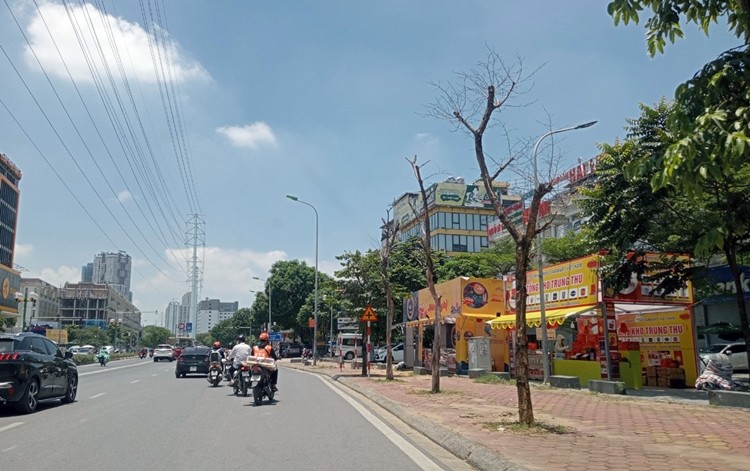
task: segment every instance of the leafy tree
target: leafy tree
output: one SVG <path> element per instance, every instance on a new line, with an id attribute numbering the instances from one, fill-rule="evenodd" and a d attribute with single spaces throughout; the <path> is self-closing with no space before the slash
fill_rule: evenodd
<path id="1" fill-rule="evenodd" d="M 640 20 L 640 13 L 645 7 L 650 8 L 653 15 L 646 21 L 645 25 L 647 32 L 647 47 L 650 55 L 654 56 L 657 52 L 663 53 L 667 38 L 673 44 L 677 38 L 683 38 L 682 22 L 694 23 L 708 36 L 711 24 L 718 24 L 719 18 L 726 18 L 730 31 L 743 40 L 746 45 L 750 42 L 750 3 L 745 0 L 614 0 L 608 4 L 608 12 L 613 18 L 617 26 L 621 21 L 626 25 L 632 20 L 636 25 Z"/>
<path id="2" fill-rule="evenodd" d="M 650 6 L 655 14 L 646 23 L 649 53 L 663 52 L 665 37 L 672 41 L 682 36 L 680 21 L 695 22 L 707 35 L 710 24 L 725 18 L 731 31 L 743 40 L 744 47 L 729 51 L 707 64 L 691 79 L 678 87 L 675 96 L 675 109 L 670 113 L 668 125 L 674 136 L 664 154 L 646 155 L 630 168 L 630 173 L 637 174 L 639 165 L 657 169 L 650 180 L 653 190 L 673 189 L 688 198 L 702 199 L 705 207 L 715 216 L 695 245 L 695 254 L 706 257 L 717 252 L 723 254 L 733 276 L 743 336 L 750 347 L 750 321 L 742 289 L 739 266 L 750 242 L 750 191 L 747 184 L 750 178 L 750 151 L 748 129 L 750 122 L 750 55 L 747 46 L 750 42 L 750 3 L 745 0 L 707 0 L 701 1 L 679 0 L 664 1 L 650 0 L 616 0 L 609 4 L 608 10 L 617 22 L 639 21 L 638 12 L 644 6 Z"/>
<path id="3" fill-rule="evenodd" d="M 142 345 L 151 348 L 153 348 L 160 344 L 165 344 L 172 335 L 171 331 L 163 327 L 155 326 L 143 326 L 141 341 Z"/>
<path id="4" fill-rule="evenodd" d="M 563 237 L 543 239 L 542 243 L 545 260 L 548 264 L 554 264 L 588 255 L 595 251 L 595 250 L 589 242 L 583 232 L 576 233 L 568 232 Z"/>
<path id="5" fill-rule="evenodd" d="M 447 257 L 436 268 L 437 279 L 441 282 L 447 281 L 462 276 L 482 278 L 497 278 L 499 274 L 513 271 L 515 264 L 512 238 L 505 238 L 492 247 L 484 249 L 477 253 L 468 253 Z"/>
<path id="6" fill-rule="evenodd" d="M 198 333 L 200 334 L 196 334 L 196 342 L 201 345 L 210 346 L 213 344 L 214 340 L 210 333 Z"/>

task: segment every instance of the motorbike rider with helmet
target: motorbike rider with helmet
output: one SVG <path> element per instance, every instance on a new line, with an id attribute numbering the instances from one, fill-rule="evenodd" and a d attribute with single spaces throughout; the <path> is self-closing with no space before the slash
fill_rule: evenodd
<path id="1" fill-rule="evenodd" d="M 222 349 L 220 341 L 215 341 L 212 346 L 212 350 L 210 351 L 209 358 L 209 362 L 216 362 L 221 363 L 221 360 L 225 358 L 226 355 L 224 349 Z"/>
<path id="2" fill-rule="evenodd" d="M 272 346 L 269 342 L 269 336 L 267 332 L 262 332 L 259 337 L 259 344 L 252 348 L 252 355 L 258 357 L 271 358 L 275 360 L 279 360 Z M 279 390 L 277 389 L 278 368 L 271 372 L 269 381 L 271 388 L 274 392 Z"/>
<path id="3" fill-rule="evenodd" d="M 230 386 L 234 384 L 234 372 L 240 367 L 242 362 L 246 361 L 252 350 L 250 346 L 245 341 L 245 336 L 241 334 L 237 336 L 237 344 L 232 349 L 227 358 L 228 360 L 232 360 L 232 364 L 229 369 Z"/>

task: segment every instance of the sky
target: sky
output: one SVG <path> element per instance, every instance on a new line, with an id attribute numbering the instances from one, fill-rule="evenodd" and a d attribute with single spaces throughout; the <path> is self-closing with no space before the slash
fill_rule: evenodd
<path id="1" fill-rule="evenodd" d="M 741 44 L 722 23 L 711 28 L 709 38 L 692 27 L 685 27 L 686 38 L 666 47 L 663 55 L 648 57 L 643 25 L 615 26 L 603 2 L 594 0 L 513 2 L 432 0 L 360 2 L 326 0 L 286 2 L 165 0 L 76 2 L 4 0 L 0 8 L 0 151 L 22 170 L 15 259 L 25 277 L 38 277 L 57 286 L 80 281 L 81 268 L 100 252 L 126 251 L 133 259 L 131 291 L 146 324 L 158 323 L 168 303 L 187 293 L 194 214 L 203 222 L 199 258 L 203 276 L 199 299 L 215 298 L 249 307 L 269 270 L 279 260 L 302 260 L 314 267 L 316 248 L 314 208 L 286 198 L 289 193 L 312 205 L 318 213 L 318 267 L 329 275 L 339 268 L 338 254 L 378 248 L 382 221 L 390 204 L 403 193 L 419 190 L 408 159 L 417 155 L 430 184 L 456 175 L 473 182 L 478 176 L 471 138 L 448 122 L 429 115 L 428 108 L 439 96 L 438 84 L 460 83 L 457 73 L 469 72 L 493 50 L 507 65 L 521 63 L 529 78 L 524 84 L 524 94 L 497 115 L 502 124 L 487 131 L 485 145 L 488 153 L 499 158 L 550 130 L 597 120 L 596 126 L 567 133 L 554 141 L 557 165 L 562 168 L 597 156 L 598 146 L 624 137 L 627 120 L 639 117 L 639 105 L 672 98 L 676 87 L 723 51 Z M 501 176 L 521 192 L 528 183 L 518 172 Z"/>

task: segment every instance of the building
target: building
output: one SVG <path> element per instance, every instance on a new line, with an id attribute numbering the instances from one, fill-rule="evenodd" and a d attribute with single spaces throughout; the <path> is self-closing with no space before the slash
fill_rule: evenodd
<path id="1" fill-rule="evenodd" d="M 462 178 L 452 177 L 443 182 L 436 183 L 426 189 L 428 212 L 431 231 L 431 245 L 434 250 L 442 250 L 450 255 L 479 252 L 488 246 L 487 224 L 496 218 L 495 211 L 481 181 L 477 181 L 470 185 L 465 184 Z M 421 196 L 416 193 L 405 193 L 393 203 L 393 219 L 386 224 L 391 226 L 398 224 L 399 228 L 398 239 L 404 241 L 415 236 L 422 236 L 421 216 L 423 204 Z M 520 196 L 508 194 L 509 184 L 505 182 L 494 182 L 495 193 L 505 208 L 520 201 Z"/>
<path id="2" fill-rule="evenodd" d="M 196 333 L 206 333 L 217 324 L 232 317 L 238 310 L 238 301 L 232 302 L 222 302 L 218 299 L 212 299 L 206 298 L 198 303 L 197 316 L 197 328 Z"/>
<path id="3" fill-rule="evenodd" d="M 59 289 L 55 286 L 39 278 L 21 278 L 21 292 L 26 293 L 33 293 L 34 301 L 26 306 L 26 318 L 29 324 L 49 325 L 55 327 L 60 326 L 62 322 L 60 311 Z M 19 303 L 19 309 L 23 309 L 22 303 Z"/>
<path id="4" fill-rule="evenodd" d="M 20 289 L 21 280 L 20 273 L 14 269 L 14 252 L 20 193 L 18 186 L 22 173 L 10 160 L 6 155 L 0 153 L 0 284 L 1 288 L 0 309 L 0 318 L 19 318 L 18 303 L 16 299 L 16 294 Z"/>
<path id="5" fill-rule="evenodd" d="M 66 283 L 59 291 L 60 307 L 60 315 L 63 325 L 74 324 L 82 326 L 93 326 L 105 329 L 111 323 L 117 323 L 130 330 L 139 331 L 141 326 L 141 312 L 113 286 L 106 284 L 84 283 Z"/>
<path id="6" fill-rule="evenodd" d="M 82 282 L 89 282 L 97 284 L 108 284 L 118 291 L 124 297 L 129 301 L 132 301 L 132 293 L 130 292 L 131 274 L 131 257 L 123 251 L 115 253 L 108 253 L 102 252 L 96 255 L 92 264 L 88 264 L 82 268 Z M 91 278 L 87 279 L 90 272 Z"/>

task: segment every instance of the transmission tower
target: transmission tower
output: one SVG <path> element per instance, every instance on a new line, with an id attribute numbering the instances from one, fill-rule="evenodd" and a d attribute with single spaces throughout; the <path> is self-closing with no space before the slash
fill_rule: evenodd
<path id="1" fill-rule="evenodd" d="M 202 283 L 202 276 L 203 272 L 202 267 L 203 263 L 202 258 L 198 259 L 198 247 L 205 249 L 205 233 L 204 229 L 205 223 L 198 214 L 193 214 L 191 218 L 187 222 L 188 231 L 187 232 L 186 246 L 192 249 L 192 254 L 189 267 L 191 290 L 191 295 L 189 319 L 192 327 L 189 333 L 190 338 L 195 339 L 197 327 L 197 308 L 198 290 Z"/>

